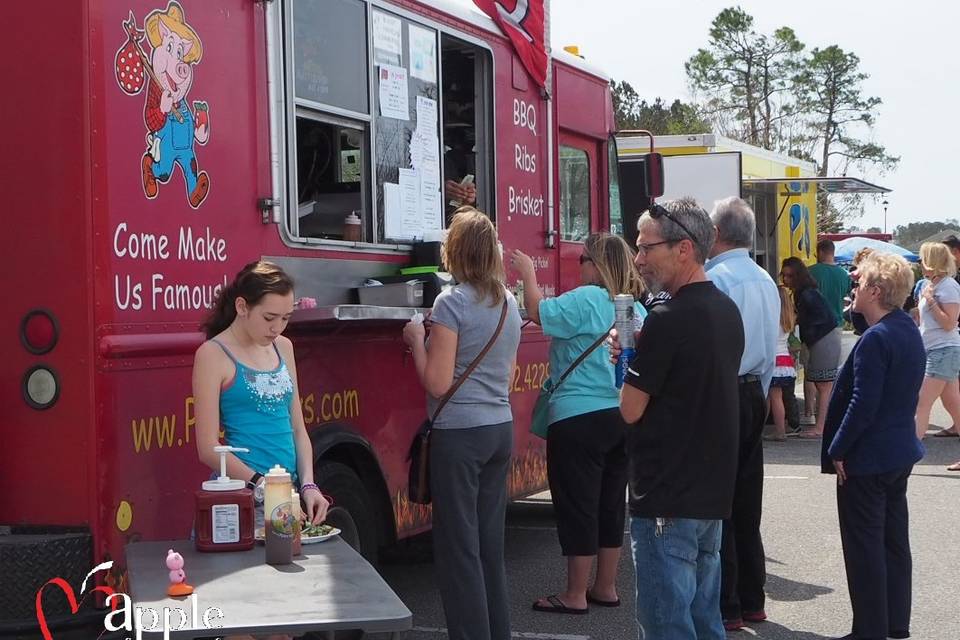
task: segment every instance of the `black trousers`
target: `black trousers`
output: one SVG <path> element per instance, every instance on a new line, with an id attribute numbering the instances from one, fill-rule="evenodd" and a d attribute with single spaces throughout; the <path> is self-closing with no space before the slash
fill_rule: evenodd
<path id="1" fill-rule="evenodd" d="M 739 384 L 740 418 L 739 455 L 731 519 L 723 521 L 721 552 L 721 613 L 724 620 L 740 619 L 744 612 L 755 612 L 763 610 L 765 603 L 764 587 L 766 578 L 765 555 L 760 532 L 763 488 L 763 462 L 762 433 L 767 409 L 761 383 L 757 381 Z"/>
<path id="2" fill-rule="evenodd" d="M 909 542 L 909 520 L 906 493 L 911 467 L 881 474 L 849 477 L 843 485 L 836 488 L 840 530 L 849 592 L 853 613 L 853 633 L 858 639 L 867 640 L 903 637 L 909 632 L 911 608 L 912 578 L 912 559 Z"/>
<path id="3" fill-rule="evenodd" d="M 555 422 L 549 426 L 547 441 L 548 478 L 553 502 L 560 545 L 564 556 L 595 556 L 600 548 L 620 548 L 623 543 L 626 508 L 626 489 L 628 468 L 625 444 L 626 428 L 618 407 L 583 414 Z"/>

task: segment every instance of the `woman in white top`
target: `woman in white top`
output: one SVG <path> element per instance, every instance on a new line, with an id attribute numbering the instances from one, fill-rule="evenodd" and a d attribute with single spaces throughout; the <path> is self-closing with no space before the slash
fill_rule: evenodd
<path id="1" fill-rule="evenodd" d="M 793 332 L 796 325 L 796 315 L 793 303 L 785 286 L 779 286 L 780 304 L 780 314 L 779 333 L 775 361 L 775 367 L 769 393 L 769 400 L 774 422 L 774 430 L 769 436 L 765 436 L 766 440 L 781 441 L 786 440 L 786 413 L 783 398 L 783 389 L 793 387 L 796 383 L 796 372 L 792 356 L 789 350 L 789 335 Z"/>
<path id="2" fill-rule="evenodd" d="M 920 330 L 927 356 L 925 378 L 921 388 L 916 417 L 917 436 L 922 439 L 928 428 L 931 409 L 936 399 L 940 398 L 955 424 L 960 424 L 960 385 L 957 380 L 960 373 L 960 334 L 958 330 L 958 318 L 960 314 L 960 286 L 953 277 L 957 271 L 955 261 L 948 247 L 937 241 L 922 244 L 920 251 L 921 264 L 924 275 L 929 281 L 922 291 L 919 303 L 920 321 Z"/>

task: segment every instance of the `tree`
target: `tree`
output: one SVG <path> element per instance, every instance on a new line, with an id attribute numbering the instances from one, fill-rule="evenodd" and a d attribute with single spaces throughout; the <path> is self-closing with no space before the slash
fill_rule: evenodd
<path id="1" fill-rule="evenodd" d="M 790 94 L 797 72 L 798 57 L 804 46 L 789 27 L 778 28 L 771 36 L 758 33 L 753 29 L 753 17 L 738 7 L 725 9 L 713 20 L 708 47 L 699 49 L 684 65 L 692 90 L 706 94 L 704 113 L 718 132 L 766 149 L 788 152 L 792 150 L 792 139 L 795 113 Z"/>
<path id="2" fill-rule="evenodd" d="M 804 116 L 808 128 L 807 141 L 816 149 L 818 173 L 822 178 L 831 174 L 831 168 L 835 168 L 834 174 L 845 175 L 852 165 L 862 170 L 876 166 L 883 173 L 897 166 L 900 158 L 889 155 L 883 146 L 857 134 L 869 134 L 875 121 L 875 112 L 882 102 L 880 98 L 863 96 L 861 83 L 870 76 L 860 70 L 860 60 L 855 54 L 843 51 L 840 47 L 833 45 L 823 49 L 814 49 L 804 64 L 804 68 L 795 78 L 798 94 L 797 110 Z M 837 218 L 840 222 L 863 215 L 862 196 L 844 196 L 831 201 L 822 191 L 818 196 L 818 215 L 826 222 Z"/>
<path id="3" fill-rule="evenodd" d="M 804 69 L 796 77 L 799 95 L 798 110 L 805 115 L 819 149 L 818 176 L 829 176 L 831 161 L 835 157 L 842 160 L 844 170 L 851 164 L 875 164 L 886 170 L 895 167 L 900 158 L 888 155 L 884 147 L 874 142 L 855 137 L 856 128 L 869 130 L 875 122 L 874 111 L 883 103 L 879 97 L 863 97 L 861 83 L 870 76 L 859 70 L 860 59 L 855 54 L 846 52 L 835 45 L 822 49 L 814 49 L 804 64 Z"/>
<path id="4" fill-rule="evenodd" d="M 639 129 L 639 111 L 642 101 L 639 95 L 631 85 L 625 81 L 618 82 L 612 79 L 610 83 L 617 126 L 618 129 Z"/>
<path id="5" fill-rule="evenodd" d="M 941 221 L 919 222 L 914 222 L 907 225 L 899 225 L 893 230 L 894 240 L 898 245 L 909 248 L 918 244 L 930 237 L 941 232 L 949 230 L 960 230 L 960 222 L 956 219 L 951 218 Z"/>
<path id="6" fill-rule="evenodd" d="M 830 199 L 825 192 L 821 191 L 817 196 L 817 233 L 840 233 L 849 220 L 857 218 L 863 213 L 863 194 L 833 195 Z"/>
<path id="7" fill-rule="evenodd" d="M 818 176 L 845 175 L 852 166 L 860 170 L 879 169 L 881 175 L 896 166 L 899 158 L 889 155 L 884 147 L 870 138 L 880 98 L 863 96 L 862 83 L 868 76 L 859 69 L 859 57 L 834 45 L 803 55 L 804 47 L 791 28 L 784 26 L 768 35 L 755 31 L 753 17 L 738 7 L 721 10 L 712 23 L 707 46 L 698 50 L 684 65 L 696 105 L 715 131 L 744 142 L 815 163 Z M 818 195 L 818 230 L 837 232 L 850 220 L 862 216 L 864 199 L 861 194 L 837 195 L 830 198 L 823 192 Z"/>
<path id="8" fill-rule="evenodd" d="M 658 96 L 651 105 L 642 99 L 628 82 L 624 81 L 619 82 L 611 81 L 611 87 L 618 129 L 645 129 L 656 135 L 672 135 L 709 132 L 710 127 L 694 106 L 675 100 L 668 108 Z"/>
<path id="9" fill-rule="evenodd" d="M 883 233 L 882 229 L 879 227 L 873 226 L 875 227 L 869 227 L 866 232 L 869 233 Z"/>

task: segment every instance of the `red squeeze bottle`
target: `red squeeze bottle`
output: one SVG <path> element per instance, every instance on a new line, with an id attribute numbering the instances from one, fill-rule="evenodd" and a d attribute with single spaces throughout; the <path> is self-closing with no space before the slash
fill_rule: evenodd
<path id="1" fill-rule="evenodd" d="M 220 476 L 216 479 L 203 482 L 202 490 L 195 492 L 195 545 L 197 550 L 203 552 L 240 551 L 252 549 L 254 545 L 254 502 L 253 493 L 242 480 L 233 480 L 226 475 L 226 464 L 225 457 L 227 452 L 247 450 L 226 446 L 217 446 L 213 449 L 220 454 L 221 466 Z"/>

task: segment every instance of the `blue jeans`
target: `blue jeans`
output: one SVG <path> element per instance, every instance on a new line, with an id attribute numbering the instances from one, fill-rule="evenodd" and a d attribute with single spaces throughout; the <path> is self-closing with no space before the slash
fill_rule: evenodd
<path id="1" fill-rule="evenodd" d="M 949 382 L 957 378 L 958 373 L 960 373 L 960 347 L 952 346 L 948 346 L 926 351 L 926 364 L 925 375 L 939 380 L 943 380 Z"/>
<path id="2" fill-rule="evenodd" d="M 726 637 L 720 612 L 721 571 L 719 553 L 721 542 L 721 520 L 666 519 L 661 532 L 658 536 L 655 519 L 632 517 L 631 522 L 632 548 L 636 572 L 636 613 L 639 629 L 638 640 L 722 640 Z"/>

